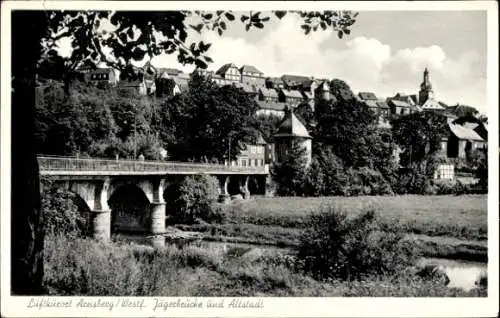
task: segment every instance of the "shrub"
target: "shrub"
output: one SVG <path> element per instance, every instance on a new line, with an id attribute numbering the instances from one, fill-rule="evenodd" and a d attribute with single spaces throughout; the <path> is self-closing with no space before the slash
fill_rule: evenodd
<path id="1" fill-rule="evenodd" d="M 303 265 L 303 270 L 310 273 L 317 279 L 358 279 L 371 274 L 391 274 L 403 269 L 413 263 L 416 254 L 409 244 L 403 241 L 403 235 L 398 232 L 384 232 L 380 230 L 373 211 L 369 211 L 350 219 L 345 213 L 336 211 L 331 209 L 310 215 L 306 229 L 300 239 L 298 250 L 298 257 Z"/>
<path id="2" fill-rule="evenodd" d="M 216 205 L 216 201 L 218 197 L 218 182 L 215 177 L 204 175 L 197 175 L 184 178 L 181 182 L 173 184 L 170 188 L 168 197 L 176 199 L 169 201 L 169 212 L 173 218 L 174 222 L 191 224 L 200 219 L 209 222 L 222 222 L 224 218 L 224 210 Z"/>
<path id="3" fill-rule="evenodd" d="M 62 234 L 71 238 L 82 237 L 88 234 L 89 225 L 88 214 L 86 218 L 78 208 L 74 201 L 76 200 L 76 194 L 54 186 L 50 181 L 45 183 L 45 189 L 42 195 L 41 206 L 42 215 L 45 231 L 49 234 Z"/>

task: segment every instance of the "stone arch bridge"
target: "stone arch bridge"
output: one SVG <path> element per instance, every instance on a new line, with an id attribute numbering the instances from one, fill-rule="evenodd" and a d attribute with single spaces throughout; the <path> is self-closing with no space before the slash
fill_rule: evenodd
<path id="1" fill-rule="evenodd" d="M 182 177 L 189 175 L 206 174 L 214 176 L 219 180 L 220 201 L 228 203 L 230 195 L 239 194 L 248 199 L 252 190 L 253 194 L 265 194 L 266 179 L 268 172 L 268 166 L 252 167 L 245 167 L 211 164 L 176 162 L 143 161 L 93 159 L 39 156 L 38 159 L 40 175 L 44 177 L 48 177 L 57 185 L 76 194 L 86 205 L 89 210 L 94 239 L 107 240 L 111 235 L 111 218 L 112 210 L 108 202 L 114 193 L 126 186 L 134 186 L 140 190 L 147 199 L 149 208 L 149 219 L 148 231 L 152 234 L 162 234 L 165 230 L 166 211 L 165 206 L 166 200 L 171 199 L 165 191 L 168 185 Z"/>

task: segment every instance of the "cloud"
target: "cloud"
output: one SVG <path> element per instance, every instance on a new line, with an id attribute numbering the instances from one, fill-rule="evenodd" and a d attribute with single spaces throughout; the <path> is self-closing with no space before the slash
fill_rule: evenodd
<path id="1" fill-rule="evenodd" d="M 308 36 L 304 35 L 300 27 L 300 20 L 290 14 L 280 21 L 275 28 L 263 31 L 260 39 L 250 41 L 243 37 L 219 36 L 212 32 L 204 33 L 203 40 L 213 44 L 208 54 L 214 59 L 214 66 L 209 66 L 214 70 L 226 63 L 231 62 L 237 65 L 248 64 L 254 65 L 268 76 L 279 76 L 283 74 L 299 74 L 309 76 L 344 79 L 355 91 L 371 91 L 382 97 L 392 96 L 398 92 L 418 94 L 424 68 L 428 66 L 436 97 L 445 103 L 454 104 L 458 102 L 472 105 L 484 113 L 486 109 L 486 81 L 478 53 L 472 50 L 465 52 L 457 59 L 451 59 L 439 45 L 392 50 L 390 45 L 373 38 L 359 37 L 340 40 L 330 31 L 312 33 Z M 175 64 L 173 57 L 167 58 Z"/>

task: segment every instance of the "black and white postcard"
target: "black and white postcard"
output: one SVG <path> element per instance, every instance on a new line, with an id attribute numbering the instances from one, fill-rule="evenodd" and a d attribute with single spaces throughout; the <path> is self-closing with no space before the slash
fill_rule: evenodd
<path id="1" fill-rule="evenodd" d="M 1 250 L 1 314 L 6 317 L 333 317 L 490 317 L 498 315 L 498 3 L 493 1 L 378 2 L 280 1 L 263 2 L 81 1 L 4 1 L 1 5 Z"/>

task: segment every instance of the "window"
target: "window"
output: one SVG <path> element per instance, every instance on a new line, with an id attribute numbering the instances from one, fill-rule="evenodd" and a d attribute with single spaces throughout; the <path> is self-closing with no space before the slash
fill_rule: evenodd
<path id="1" fill-rule="evenodd" d="M 246 162 L 247 164 L 246 160 L 247 159 L 241 159 L 241 166 L 246 167 Z"/>
<path id="2" fill-rule="evenodd" d="M 454 165 L 448 164 L 440 164 L 436 172 L 436 178 L 439 179 L 453 179 L 454 177 Z"/>
<path id="3" fill-rule="evenodd" d="M 259 160 L 258 159 L 254 159 L 254 166 L 259 166 L 258 162 Z"/>

